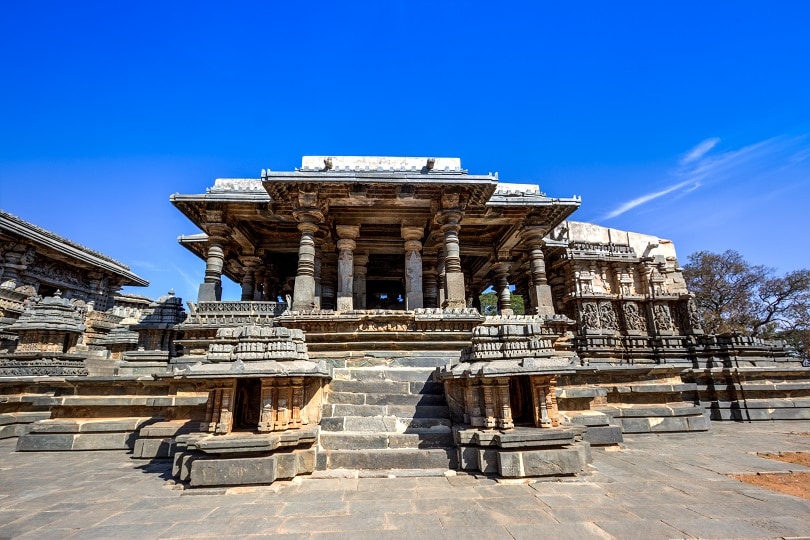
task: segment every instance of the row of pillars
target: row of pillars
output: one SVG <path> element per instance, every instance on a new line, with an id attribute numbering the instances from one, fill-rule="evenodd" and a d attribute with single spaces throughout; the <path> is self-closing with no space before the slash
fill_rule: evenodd
<path id="1" fill-rule="evenodd" d="M 465 281 L 461 266 L 459 236 L 461 212 L 450 210 L 439 215 L 444 242 L 438 254 L 435 275 L 432 269 L 427 272 L 427 280 L 423 271 L 422 248 L 423 227 L 402 225 L 401 234 L 404 241 L 405 263 L 405 306 L 407 310 L 429 307 L 461 308 L 466 307 Z M 337 225 L 336 230 L 338 237 L 337 286 L 335 308 L 339 312 L 365 308 L 366 290 L 365 273 L 369 255 L 355 253 L 360 230 L 359 225 Z M 315 236 L 319 229 L 320 213 L 304 212 L 297 215 L 300 234 L 298 263 L 293 292 L 292 311 L 320 309 L 322 295 L 320 262 Z M 546 229 L 541 227 L 527 227 L 522 233 L 523 240 L 528 248 L 530 260 L 529 287 L 530 302 L 535 314 L 554 315 L 551 291 L 547 281 L 545 263 L 542 248 Z M 221 299 L 221 277 L 225 261 L 224 248 L 228 226 L 212 224 L 209 228 L 209 241 L 204 282 L 200 287 L 198 301 L 217 301 Z M 511 264 L 507 261 L 499 260 L 493 266 L 500 313 L 504 315 L 512 314 L 510 285 L 508 279 Z M 247 257 L 242 259 L 245 269 L 242 285 L 242 301 L 257 300 L 257 269 L 262 261 L 257 257 Z M 266 295 L 270 286 L 270 277 L 265 274 L 262 284 Z"/>
<path id="2" fill-rule="evenodd" d="M 545 228 L 539 227 L 527 227 L 522 232 L 522 240 L 528 249 L 529 259 L 529 271 L 527 287 L 532 314 L 543 315 L 555 315 L 551 290 L 548 284 L 544 255 L 542 249 L 544 243 L 543 238 L 547 232 Z M 497 294 L 498 302 L 498 310 L 501 315 L 510 315 L 514 314 L 511 304 L 511 290 L 509 280 L 511 261 L 504 258 L 493 261 L 492 269 L 494 280 L 493 284 Z"/>

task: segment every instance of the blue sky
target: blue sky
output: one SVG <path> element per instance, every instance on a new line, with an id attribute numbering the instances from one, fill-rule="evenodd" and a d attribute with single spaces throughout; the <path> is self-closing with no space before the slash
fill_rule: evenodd
<path id="1" fill-rule="evenodd" d="M 176 244 L 177 235 L 198 232 L 168 201 L 170 193 L 201 193 L 218 177 L 257 177 L 261 169 L 292 170 L 304 154 L 458 156 L 472 173 L 499 172 L 501 181 L 535 183 L 550 196 L 583 196 L 576 219 L 673 239 L 682 264 L 694 251 L 736 249 L 752 262 L 788 270 L 810 267 L 810 2 L 602 2 L 450 3 L 402 1 L 361 3 L 197 2 L 31 2 L 0 2 L 0 208 L 122 260 L 153 285 L 131 291 L 155 297 L 173 288 L 186 299 L 194 300 L 205 265 Z"/>

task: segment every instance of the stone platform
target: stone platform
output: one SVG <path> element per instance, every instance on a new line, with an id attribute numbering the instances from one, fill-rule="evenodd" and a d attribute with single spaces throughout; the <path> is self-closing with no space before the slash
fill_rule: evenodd
<path id="1" fill-rule="evenodd" d="M 555 481 L 497 481 L 489 476 L 460 473 L 456 476 L 424 478 L 347 478 L 322 480 L 303 477 L 266 486 L 225 489 L 180 490 L 168 480 L 172 462 L 133 460 L 122 452 L 78 452 L 49 454 L 15 453 L 13 440 L 0 441 L 0 538 L 254 538 L 271 536 L 288 540 L 361 539 L 457 538 L 534 539 L 540 534 L 558 539 L 659 538 L 760 538 L 807 537 L 810 533 L 810 501 L 743 484 L 727 474 L 810 469 L 757 457 L 756 452 L 810 451 L 810 420 L 789 422 L 715 423 L 710 433 L 627 435 L 623 451 L 595 450 L 586 476 Z"/>

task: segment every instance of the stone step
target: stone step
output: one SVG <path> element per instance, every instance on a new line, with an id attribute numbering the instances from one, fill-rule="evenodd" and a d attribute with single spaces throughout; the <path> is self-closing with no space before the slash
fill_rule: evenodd
<path id="1" fill-rule="evenodd" d="M 431 405 L 427 406 L 417 405 L 365 405 L 343 404 L 324 404 L 322 407 L 322 413 L 323 417 L 335 417 L 358 416 L 372 417 L 383 416 L 394 416 L 402 418 L 424 418 L 435 417 L 442 418 L 449 417 L 449 408 L 445 405 Z"/>
<path id="2" fill-rule="evenodd" d="M 394 394 L 372 393 L 330 392 L 326 396 L 326 402 L 333 404 L 374 405 L 420 405 L 425 406 L 442 405 L 446 405 L 446 401 L 443 393 L 435 394 L 426 393 L 418 394 Z"/>
<path id="3" fill-rule="evenodd" d="M 322 431 L 337 432 L 347 431 L 354 432 L 379 433 L 403 433 L 410 429 L 420 429 L 433 428 L 439 426 L 451 426 L 451 419 L 442 417 L 435 418 L 425 417 L 421 418 L 386 416 L 376 416 L 372 417 L 362 416 L 342 416 L 338 417 L 325 417 L 321 419 L 320 426 Z"/>
<path id="4" fill-rule="evenodd" d="M 362 368 L 335 368 L 333 371 L 333 378 L 341 380 L 356 380 L 360 381 L 373 380 L 385 380 L 399 382 L 425 382 L 429 381 L 434 382 L 435 369 L 431 368 L 399 368 L 377 367 L 364 367 Z"/>
<path id="5" fill-rule="evenodd" d="M 383 367 L 427 367 L 431 368 L 442 367 L 448 364 L 452 363 L 458 359 L 458 355 L 438 354 L 427 354 L 416 352 L 404 352 L 401 354 L 393 354 L 389 352 L 383 353 L 375 353 L 371 351 L 362 356 L 343 358 L 341 365 L 348 367 L 368 367 L 373 365 Z"/>
<path id="6" fill-rule="evenodd" d="M 402 469 L 457 469 L 458 458 L 456 448 L 395 449 L 388 449 L 373 449 L 361 451 L 353 450 L 329 450 L 322 452 L 319 458 L 319 469 L 357 469 L 361 470 Z"/>
<path id="7" fill-rule="evenodd" d="M 439 394 L 443 393 L 443 384 L 431 381 L 414 381 L 410 382 L 404 381 L 370 380 L 358 381 L 360 380 L 349 380 L 333 379 L 329 384 L 327 393 L 356 393 L 401 395 L 416 394 Z"/>
<path id="8" fill-rule="evenodd" d="M 376 433 L 354 432 L 321 432 L 320 443 L 324 450 L 352 450 L 387 449 L 449 448 L 453 446 L 453 437 L 451 429 L 446 426 L 438 426 L 434 429 L 415 429 L 405 433 Z"/>

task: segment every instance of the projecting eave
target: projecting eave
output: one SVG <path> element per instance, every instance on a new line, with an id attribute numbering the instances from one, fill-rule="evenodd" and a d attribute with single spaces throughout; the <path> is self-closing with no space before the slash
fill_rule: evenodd
<path id="1" fill-rule="evenodd" d="M 206 259 L 208 235 L 204 233 L 196 233 L 198 234 L 184 235 L 180 235 L 177 239 L 179 244 L 187 249 L 197 256 L 204 260 Z"/>
<path id="2" fill-rule="evenodd" d="M 56 252 L 77 267 L 87 266 L 118 277 L 121 285 L 142 286 L 148 286 L 149 282 L 130 271 L 129 267 L 107 256 L 30 223 L 6 212 L 0 211 L 0 233 L 23 239 L 38 247 L 43 247 L 47 251 Z"/>
<path id="3" fill-rule="evenodd" d="M 462 171 L 419 172 L 401 171 L 299 171 L 290 172 L 265 172 L 262 178 L 265 189 L 272 196 L 282 200 L 291 188 L 318 186 L 320 192 L 324 192 L 326 198 L 331 198 L 341 187 L 355 184 L 370 185 L 409 186 L 417 190 L 422 190 L 429 193 L 438 192 L 447 188 L 458 188 L 468 193 L 470 205 L 483 205 L 495 191 L 498 180 L 496 175 L 469 175 Z"/>

